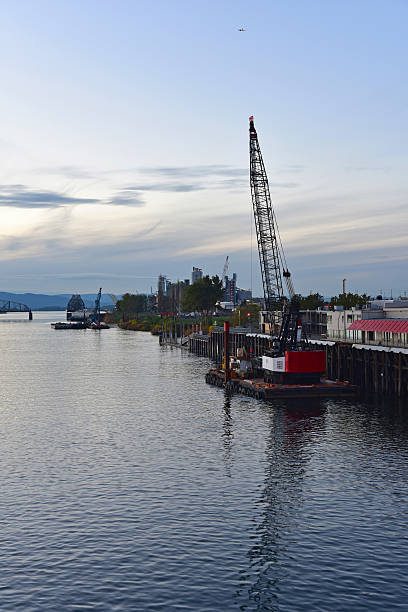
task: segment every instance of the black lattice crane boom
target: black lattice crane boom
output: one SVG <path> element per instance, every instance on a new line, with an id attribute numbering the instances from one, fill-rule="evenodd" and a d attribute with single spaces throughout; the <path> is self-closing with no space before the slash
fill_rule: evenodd
<path id="1" fill-rule="evenodd" d="M 282 322 L 276 342 L 276 353 L 281 353 L 289 349 L 296 349 L 299 339 L 299 302 L 295 295 L 291 275 L 287 267 L 285 258 L 270 194 L 269 185 L 256 130 L 254 124 L 253 115 L 249 119 L 250 175 L 251 192 L 257 239 L 265 302 L 265 306 L 271 321 L 273 311 L 284 309 L 282 318 Z M 285 299 L 282 286 L 282 276 L 284 277 L 290 299 L 289 303 L 285 305 Z"/>
<path id="2" fill-rule="evenodd" d="M 250 117 L 249 141 L 250 153 L 250 180 L 252 200 L 258 246 L 262 278 L 266 311 L 271 312 L 281 307 L 283 298 L 282 277 L 279 252 L 279 247 L 276 222 L 271 199 L 268 180 L 262 156 L 254 123 L 253 117 Z"/>

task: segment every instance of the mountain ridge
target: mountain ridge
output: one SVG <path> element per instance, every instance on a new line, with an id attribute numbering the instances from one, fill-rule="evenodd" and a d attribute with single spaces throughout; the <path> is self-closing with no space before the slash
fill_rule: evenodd
<path id="1" fill-rule="evenodd" d="M 66 309 L 67 304 L 73 294 L 37 294 L 28 292 L 24 293 L 17 293 L 0 291 L 0 300 L 11 301 L 18 302 L 24 304 L 33 310 L 40 309 L 51 309 L 54 307 Z M 80 294 L 87 308 L 88 307 L 93 307 L 97 294 L 95 293 L 89 293 L 87 294 Z M 101 307 L 105 304 L 108 306 L 114 305 L 111 299 L 108 294 L 102 294 L 101 301 Z"/>

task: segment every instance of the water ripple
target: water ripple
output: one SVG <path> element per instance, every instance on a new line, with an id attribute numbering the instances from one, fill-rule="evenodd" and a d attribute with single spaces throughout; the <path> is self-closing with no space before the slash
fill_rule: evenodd
<path id="1" fill-rule="evenodd" d="M 1 315 L 0 336 L 4 355 L 0 409 L 1 498 L 0 603 L 1 611 L 160 610 L 173 611 L 270 610 L 276 612 L 405 610 L 408 599 L 408 484 L 408 423 L 406 406 L 385 402 L 326 401 L 261 403 L 249 398 L 230 397 L 203 382 L 208 360 L 158 346 L 157 340 L 149 335 L 113 329 L 102 332 L 57 332 L 49 328 L 46 312 L 29 324 L 17 315 Z"/>

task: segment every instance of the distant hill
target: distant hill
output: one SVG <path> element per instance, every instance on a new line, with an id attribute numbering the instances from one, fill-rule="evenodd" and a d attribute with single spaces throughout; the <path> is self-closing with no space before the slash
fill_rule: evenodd
<path id="1" fill-rule="evenodd" d="M 72 295 L 73 294 L 62 294 L 54 295 L 27 293 L 20 293 L 0 292 L 0 300 L 9 300 L 25 304 L 26 305 L 33 310 L 65 310 L 68 302 Z M 97 294 L 80 294 L 87 308 L 88 307 L 93 307 Z M 114 305 L 111 299 L 107 294 L 102 294 L 101 301 L 101 308 L 105 306 L 110 308 Z"/>

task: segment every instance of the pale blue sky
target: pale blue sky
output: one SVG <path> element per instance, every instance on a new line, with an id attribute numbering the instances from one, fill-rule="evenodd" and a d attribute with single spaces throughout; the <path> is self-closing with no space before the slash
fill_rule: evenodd
<path id="1" fill-rule="evenodd" d="M 189 277 L 193 264 L 220 275 L 227 255 L 242 287 L 251 287 L 260 295 L 260 273 L 254 242 L 251 256 L 251 204 L 248 180 L 248 116 L 254 114 L 288 262 L 298 292 L 320 291 L 326 295 L 340 292 L 342 278 L 347 278 L 347 289 L 372 293 L 407 290 L 407 120 L 408 112 L 407 57 L 408 3 L 404 1 L 242 1 L 169 2 L 0 0 L 2 93 L 0 97 L 0 290 L 51 292 L 92 291 L 102 283 L 105 291 L 148 290 L 160 272 L 175 280 Z"/>

